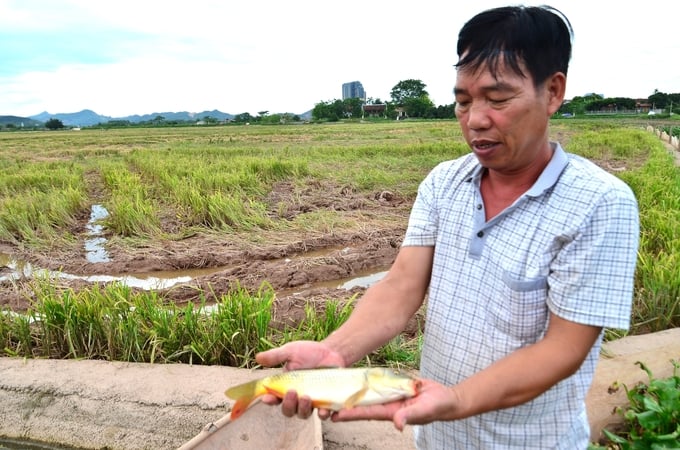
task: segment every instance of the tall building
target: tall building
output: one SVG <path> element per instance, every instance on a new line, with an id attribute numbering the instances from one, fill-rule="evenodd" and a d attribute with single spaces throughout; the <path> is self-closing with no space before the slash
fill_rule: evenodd
<path id="1" fill-rule="evenodd" d="M 366 98 L 365 92 L 361 82 L 357 81 L 351 81 L 353 82 L 344 83 L 342 86 L 342 99 L 344 100 L 350 98 L 359 98 L 365 100 Z"/>

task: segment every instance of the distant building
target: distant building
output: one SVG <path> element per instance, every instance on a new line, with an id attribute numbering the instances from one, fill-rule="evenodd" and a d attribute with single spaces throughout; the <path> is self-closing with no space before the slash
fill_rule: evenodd
<path id="1" fill-rule="evenodd" d="M 363 104 L 362 107 L 362 117 L 368 116 L 371 117 L 384 117 L 386 110 L 386 104 Z"/>
<path id="2" fill-rule="evenodd" d="M 344 83 L 342 86 L 342 98 L 343 100 L 351 98 L 359 98 L 365 101 L 366 97 L 365 92 L 361 82 L 357 81 L 351 81 L 353 82 Z"/>
<path id="3" fill-rule="evenodd" d="M 653 110 L 653 104 L 649 103 L 647 99 L 636 99 L 636 102 L 635 107 L 637 112 L 640 113 L 647 113 Z"/>

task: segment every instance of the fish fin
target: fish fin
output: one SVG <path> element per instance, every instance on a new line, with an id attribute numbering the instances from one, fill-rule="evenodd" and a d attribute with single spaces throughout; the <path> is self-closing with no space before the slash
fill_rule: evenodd
<path id="1" fill-rule="evenodd" d="M 367 384 L 363 388 L 353 394 L 345 400 L 344 405 L 343 403 L 344 408 L 351 408 L 360 402 L 368 391 L 369 387 Z"/>
<path id="2" fill-rule="evenodd" d="M 229 388 L 225 391 L 225 395 L 232 399 L 236 400 L 235 404 L 233 405 L 230 416 L 231 420 L 235 420 L 243 414 L 257 397 L 261 396 L 264 392 L 261 388 L 258 379 Z"/>
<path id="3" fill-rule="evenodd" d="M 281 399 L 283 399 L 285 392 L 281 392 L 280 390 L 277 390 L 269 386 L 264 386 L 264 390 L 268 393 L 277 397 Z"/>

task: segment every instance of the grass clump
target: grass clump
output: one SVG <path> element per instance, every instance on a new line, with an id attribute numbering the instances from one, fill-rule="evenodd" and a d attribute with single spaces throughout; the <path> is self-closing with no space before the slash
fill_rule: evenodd
<path id="1" fill-rule="evenodd" d="M 281 330 L 271 326 L 274 292 L 266 283 L 255 293 L 236 287 L 226 294 L 214 295 L 215 303 L 209 304 L 205 301 L 195 304 L 190 302 L 182 306 L 165 300 L 160 294 L 152 291 L 137 292 L 121 284 L 96 285 L 76 292 L 70 289 L 57 289 L 44 279 L 34 285 L 39 301 L 34 302 L 31 308 L 21 315 L 8 310 L 0 312 L 0 348 L 3 354 L 9 356 L 65 359 L 97 359 L 134 362 L 161 363 L 182 363 L 244 367 L 253 367 L 255 354 L 291 340 L 321 340 L 338 328 L 350 315 L 353 303 L 327 300 L 323 311 L 317 311 L 309 305 L 305 309 L 305 317 L 299 325 Z M 376 361 L 413 360 L 402 355 L 397 358 L 381 357 Z"/>
<path id="2" fill-rule="evenodd" d="M 236 366 L 250 365 L 254 353 L 269 348 L 267 336 L 274 293 L 269 288 L 253 294 L 239 288 L 218 297 L 214 305 L 186 303 L 183 307 L 166 301 L 156 292 L 136 292 L 121 284 L 98 285 L 76 292 L 70 289 L 59 290 L 43 281 L 36 286 L 39 298 L 25 314 L 18 314 L 7 310 L 0 314 L 0 342 L 5 355 L 28 357 L 101 359 L 133 362 L 166 363 L 176 362 Z"/>
<path id="3" fill-rule="evenodd" d="M 651 150 L 648 159 L 638 170 L 622 172 L 619 176 L 633 189 L 640 205 L 640 244 L 635 281 L 636 290 L 633 307 L 632 334 L 639 334 L 663 330 L 680 326 L 680 274 L 677 270 L 680 256 L 680 173 L 671 156 L 656 139 L 652 139 L 649 144 Z"/>

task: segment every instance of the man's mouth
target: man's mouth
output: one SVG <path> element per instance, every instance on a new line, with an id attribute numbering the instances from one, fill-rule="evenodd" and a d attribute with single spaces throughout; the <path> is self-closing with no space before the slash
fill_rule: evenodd
<path id="1" fill-rule="evenodd" d="M 480 140 L 475 140 L 471 142 L 471 143 L 473 150 L 481 152 L 484 152 L 489 150 L 495 147 L 498 143 L 494 141 Z"/>

